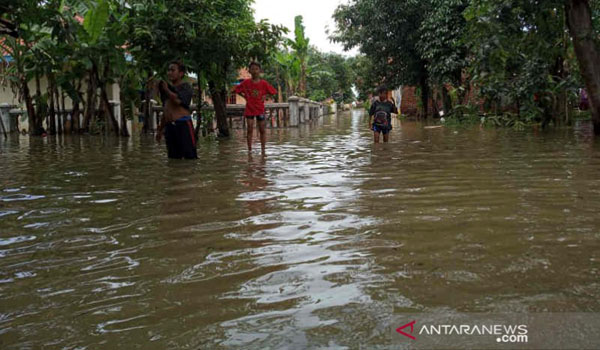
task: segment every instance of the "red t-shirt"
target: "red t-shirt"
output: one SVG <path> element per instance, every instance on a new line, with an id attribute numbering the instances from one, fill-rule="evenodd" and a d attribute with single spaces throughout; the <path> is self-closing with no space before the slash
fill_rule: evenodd
<path id="1" fill-rule="evenodd" d="M 251 79 L 246 79 L 235 88 L 235 92 L 243 96 L 246 100 L 246 104 L 244 116 L 256 116 L 264 114 L 265 110 L 264 103 L 264 99 L 267 94 L 274 95 L 278 92 L 269 83 L 262 79 L 256 83 Z"/>

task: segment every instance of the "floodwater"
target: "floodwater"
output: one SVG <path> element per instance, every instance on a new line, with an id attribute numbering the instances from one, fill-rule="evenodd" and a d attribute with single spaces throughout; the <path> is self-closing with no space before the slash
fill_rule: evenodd
<path id="1" fill-rule="evenodd" d="M 42 138 L 14 137 L 0 142 L 0 348 L 5 349 L 392 349 L 391 330 L 399 326 L 392 321 L 400 312 L 457 312 L 600 311 L 600 141 L 594 139 L 589 125 L 540 132 L 471 128 L 427 129 L 415 122 L 396 122 L 389 144 L 374 145 L 362 111 L 330 116 L 302 128 L 270 131 L 266 157 L 247 153 L 241 129 L 228 141 L 200 141 L 198 161 L 167 161 L 164 145 L 156 145 L 150 137 L 122 140 L 93 137 Z"/>

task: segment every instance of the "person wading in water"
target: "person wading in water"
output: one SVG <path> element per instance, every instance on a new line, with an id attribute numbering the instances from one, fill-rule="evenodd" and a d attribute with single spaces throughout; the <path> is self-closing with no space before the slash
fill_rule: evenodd
<path id="1" fill-rule="evenodd" d="M 389 140 L 389 133 L 392 129 L 391 122 L 391 113 L 398 114 L 398 111 L 394 103 L 387 98 L 387 89 L 384 87 L 379 87 L 377 91 L 379 99 L 374 101 L 373 102 L 369 111 L 371 129 L 374 133 L 374 142 L 379 143 L 381 132 L 383 135 L 383 140 L 386 144 Z"/>
<path id="2" fill-rule="evenodd" d="M 190 107 L 193 90 L 190 84 L 182 81 L 186 71 L 185 65 L 178 61 L 174 61 L 169 64 L 168 68 L 167 77 L 171 84 L 161 80 L 158 86 L 163 104 L 163 114 L 157 130 L 156 140 L 160 142 L 164 133 L 169 158 L 178 159 L 197 159 L 195 132 L 192 123 Z"/>
<path id="3" fill-rule="evenodd" d="M 264 101 L 268 95 L 274 96 L 278 93 L 270 84 L 261 78 L 261 65 L 257 62 L 252 62 L 249 66 L 249 70 L 252 78 L 244 80 L 242 83 L 235 87 L 234 91 L 246 100 L 246 105 L 244 114 L 247 125 L 247 144 L 249 153 L 252 149 L 252 140 L 255 123 L 255 119 L 259 129 L 262 153 L 265 154 L 266 139 L 265 122 L 265 110 Z"/>

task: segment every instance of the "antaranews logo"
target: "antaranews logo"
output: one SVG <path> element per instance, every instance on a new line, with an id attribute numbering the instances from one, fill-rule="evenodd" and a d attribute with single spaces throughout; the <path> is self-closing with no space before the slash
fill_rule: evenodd
<path id="1" fill-rule="evenodd" d="M 414 326 L 416 322 L 414 319 L 413 321 L 402 326 L 396 329 L 396 333 L 397 332 L 411 339 L 416 340 L 416 337 L 412 336 L 413 330 L 414 332 Z M 410 327 L 410 332 L 411 334 L 408 334 L 402 330 L 408 327 Z"/>
<path id="2" fill-rule="evenodd" d="M 423 324 L 416 334 L 420 335 L 437 336 L 483 336 L 487 335 L 496 337 L 495 340 L 499 343 L 528 343 L 528 332 L 527 325 L 522 324 L 516 325 L 494 324 L 477 324 L 473 325 L 459 324 Z M 415 341 L 416 337 L 412 334 L 415 332 L 416 319 L 396 329 L 396 332 Z"/>

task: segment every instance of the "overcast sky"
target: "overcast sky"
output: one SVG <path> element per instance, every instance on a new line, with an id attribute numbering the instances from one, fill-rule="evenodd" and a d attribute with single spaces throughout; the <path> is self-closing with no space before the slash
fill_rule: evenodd
<path id="1" fill-rule="evenodd" d="M 347 3 L 349 0 L 254 0 L 255 18 L 257 21 L 261 19 L 268 19 L 270 23 L 284 25 L 291 31 L 287 35 L 293 38 L 294 22 L 294 17 L 298 15 L 302 15 L 304 24 L 306 29 L 306 34 L 310 40 L 310 44 L 316 46 L 321 52 L 335 52 L 347 55 L 355 55 L 357 51 L 344 52 L 341 45 L 332 43 L 328 40 L 325 27 L 329 27 L 332 32 L 336 29 L 332 16 L 337 6 L 341 3 Z"/>

